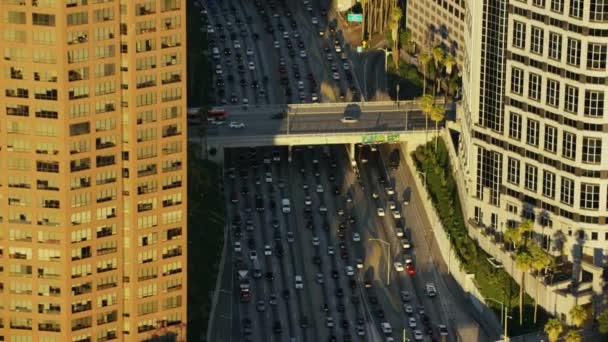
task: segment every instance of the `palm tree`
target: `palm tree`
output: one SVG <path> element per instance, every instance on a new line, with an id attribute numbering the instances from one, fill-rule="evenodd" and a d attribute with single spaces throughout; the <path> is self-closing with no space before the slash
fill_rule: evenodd
<path id="1" fill-rule="evenodd" d="M 529 269 L 532 261 L 532 257 L 528 249 L 524 247 L 520 247 L 515 257 L 516 266 L 520 269 L 521 273 L 520 283 L 519 304 L 519 314 L 520 326 L 523 325 L 523 304 L 525 285 L 525 276 Z"/>
<path id="2" fill-rule="evenodd" d="M 402 15 L 403 15 L 401 10 L 398 6 L 394 6 L 392 10 L 389 25 L 391 31 L 393 44 L 393 51 L 392 55 L 394 63 L 397 69 L 398 69 L 399 54 L 398 49 L 398 45 L 399 41 L 398 32 Z"/>
<path id="3" fill-rule="evenodd" d="M 512 242 L 517 249 L 521 246 L 526 246 L 526 239 L 528 235 L 532 230 L 532 225 L 533 226 L 532 222 L 528 220 L 523 220 L 525 221 L 520 222 L 517 227 L 508 229 L 505 231 L 504 236 L 506 240 Z"/>
<path id="4" fill-rule="evenodd" d="M 548 320 L 544 327 L 544 331 L 548 336 L 549 342 L 557 342 L 559 338 L 559 337 L 563 331 L 563 327 L 561 323 L 558 319 L 554 318 Z"/>
<path id="5" fill-rule="evenodd" d="M 608 332 L 608 310 L 604 310 L 598 317 L 598 321 L 599 325 L 598 329 L 600 333 L 605 334 L 607 334 Z"/>
<path id="6" fill-rule="evenodd" d="M 432 54 L 435 66 L 436 71 L 435 80 L 436 83 L 435 88 L 438 86 L 439 82 L 436 81 L 439 77 L 441 68 L 440 67 L 445 57 L 445 52 L 443 48 L 439 46 L 437 46 L 432 50 Z"/>
<path id="7" fill-rule="evenodd" d="M 426 137 L 426 141 L 428 141 L 428 120 L 431 112 L 434 105 L 435 99 L 432 95 L 428 94 L 424 94 L 419 100 L 420 104 L 420 107 L 423 113 L 425 113 L 425 123 Z"/>
<path id="8" fill-rule="evenodd" d="M 456 61 L 455 57 L 451 54 L 446 54 L 445 59 L 444 57 L 443 63 L 445 70 L 446 75 L 445 79 L 447 84 L 446 85 L 446 92 L 450 93 L 449 92 L 449 83 Z"/>
<path id="9" fill-rule="evenodd" d="M 588 311 L 585 309 L 580 305 L 576 305 L 571 308 L 569 312 L 571 320 L 576 327 L 579 328 L 584 324 L 588 317 Z"/>
<path id="10" fill-rule="evenodd" d="M 412 35 L 411 30 L 410 30 L 406 28 L 406 29 L 401 32 L 399 36 L 399 44 L 400 42 L 402 48 L 406 49 L 406 51 L 411 53 L 413 41 L 412 40 Z"/>
<path id="11" fill-rule="evenodd" d="M 422 67 L 423 73 L 423 95 L 426 94 L 426 78 L 427 66 L 429 63 L 431 59 L 431 57 L 430 53 L 426 50 L 422 50 L 419 55 L 418 57 Z"/>
<path id="12" fill-rule="evenodd" d="M 442 121 L 444 119 L 445 115 L 445 109 L 443 105 L 434 104 L 431 108 L 429 115 L 431 119 L 431 120 L 435 122 L 436 135 L 435 144 L 435 151 L 437 151 L 438 137 L 439 134 L 438 129 L 438 122 Z"/>
<path id="13" fill-rule="evenodd" d="M 582 340 L 582 338 L 578 332 L 573 330 L 569 330 L 564 337 L 564 341 L 567 342 L 581 342 Z"/>
<path id="14" fill-rule="evenodd" d="M 547 254 L 538 246 L 534 245 L 532 252 L 531 268 L 539 273 L 544 270 L 551 264 L 552 258 Z M 537 320 L 538 298 L 538 294 L 540 285 L 539 281 L 536 286 L 534 302 L 534 324 L 536 324 Z M 540 275 L 538 278 L 540 279 Z"/>

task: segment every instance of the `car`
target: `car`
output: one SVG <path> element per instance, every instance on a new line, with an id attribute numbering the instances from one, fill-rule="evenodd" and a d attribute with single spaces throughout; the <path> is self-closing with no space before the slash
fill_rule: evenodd
<path id="1" fill-rule="evenodd" d="M 363 262 L 364 261 L 360 258 L 357 258 L 356 261 L 356 266 L 358 269 L 362 269 L 364 265 Z"/>
<path id="2" fill-rule="evenodd" d="M 351 116 L 347 115 L 343 117 L 339 120 L 343 123 L 347 123 L 348 124 L 353 123 L 357 123 L 359 121 L 358 118 Z"/>
<path id="3" fill-rule="evenodd" d="M 242 251 L 241 244 L 241 242 L 239 241 L 235 241 L 234 246 L 234 251 L 238 253 Z"/>
<path id="4" fill-rule="evenodd" d="M 402 263 L 399 261 L 395 261 L 394 263 L 394 267 L 396 271 L 401 272 L 405 271 L 404 270 L 403 263 Z"/>
<path id="5" fill-rule="evenodd" d="M 252 261 L 257 259 L 257 252 L 253 250 L 249 252 L 249 259 L 252 260 Z"/>
<path id="6" fill-rule="evenodd" d="M 308 320 L 307 316 L 302 316 L 300 319 L 300 327 L 303 328 L 307 328 L 309 323 L 308 324 Z"/>
<path id="7" fill-rule="evenodd" d="M 294 281 L 295 289 L 303 289 L 303 279 L 301 275 L 295 275 L 294 277 Z"/>
<path id="8" fill-rule="evenodd" d="M 358 336 L 365 336 L 365 328 L 363 326 L 359 325 L 358 327 L 357 325 L 356 331 Z"/>
<path id="9" fill-rule="evenodd" d="M 232 121 L 229 123 L 229 127 L 232 128 L 238 128 L 236 129 L 244 128 L 245 126 L 245 124 L 241 122 L 237 121 Z"/>
<path id="10" fill-rule="evenodd" d="M 379 195 L 377 191 L 375 190 L 373 191 L 372 192 L 372 198 L 374 199 L 378 199 L 379 197 Z"/>
<path id="11" fill-rule="evenodd" d="M 249 56 L 253 56 L 254 54 L 253 50 L 250 48 L 249 47 L 246 51 L 246 55 Z"/>
<path id="12" fill-rule="evenodd" d="M 352 276 L 350 277 L 354 276 L 354 268 L 351 266 L 349 265 L 345 267 L 345 274 L 348 276 Z"/>
<path id="13" fill-rule="evenodd" d="M 337 279 L 339 276 L 339 274 L 337 270 L 332 270 L 331 273 L 332 278 Z"/>
<path id="14" fill-rule="evenodd" d="M 240 49 L 241 47 L 240 42 L 237 40 L 236 39 L 233 43 L 234 50 L 235 49 Z"/>
<path id="15" fill-rule="evenodd" d="M 408 275 L 413 276 L 416 274 L 415 266 L 414 265 L 410 263 L 411 264 L 407 264 L 406 269 Z"/>
<path id="16" fill-rule="evenodd" d="M 334 321 L 333 317 L 326 317 L 326 326 L 329 328 L 333 328 L 334 326 Z"/>
<path id="17" fill-rule="evenodd" d="M 425 313 L 425 311 L 424 306 L 418 306 L 417 309 L 418 314 L 420 315 L 424 315 Z"/>
<path id="18" fill-rule="evenodd" d="M 333 246 L 329 246 L 328 245 L 327 250 L 328 255 L 334 255 L 334 248 Z"/>
<path id="19" fill-rule="evenodd" d="M 299 53 L 299 55 L 300 57 L 305 59 L 306 57 L 307 59 L 307 54 L 305 50 L 301 50 Z"/>
<path id="20" fill-rule="evenodd" d="M 319 23 L 318 18 L 316 17 L 312 17 L 311 20 L 313 25 L 318 25 Z"/>
<path id="21" fill-rule="evenodd" d="M 411 248 L 411 242 L 406 238 L 402 238 L 400 242 L 401 242 L 401 247 L 402 245 L 403 249 L 407 249 L 406 250 Z"/>
<path id="22" fill-rule="evenodd" d="M 332 75 L 332 79 L 338 81 L 336 80 L 340 80 L 340 76 L 338 72 L 333 72 Z"/>
<path id="23" fill-rule="evenodd" d="M 266 311 L 265 302 L 262 300 L 258 300 L 256 304 L 256 309 L 258 312 L 262 312 Z"/>
<path id="24" fill-rule="evenodd" d="M 292 231 L 288 231 L 286 235 L 287 235 L 287 242 L 289 243 L 293 243 L 294 241 L 294 233 Z"/>
<path id="25" fill-rule="evenodd" d="M 408 314 L 408 315 L 412 315 L 413 313 L 413 309 L 412 305 L 408 304 L 403 304 L 403 308 L 404 312 Z"/>
<path id="26" fill-rule="evenodd" d="M 391 201 L 388 201 L 387 205 L 390 210 L 396 210 L 396 203 L 394 201 L 390 200 Z"/>
<path id="27" fill-rule="evenodd" d="M 274 48 L 278 49 L 280 48 L 280 44 L 279 41 L 274 41 L 273 45 L 274 47 Z"/>
<path id="28" fill-rule="evenodd" d="M 282 329 L 280 321 L 275 321 L 273 325 L 273 330 L 275 334 L 280 334 L 282 331 Z"/>
<path id="29" fill-rule="evenodd" d="M 316 187 L 316 192 L 319 193 L 323 193 L 324 191 L 324 189 L 322 185 L 320 184 L 319 183 Z"/>
<path id="30" fill-rule="evenodd" d="M 414 339 L 417 341 L 421 341 L 423 340 L 423 336 L 421 331 L 417 329 L 415 329 L 414 332 Z"/>
<path id="31" fill-rule="evenodd" d="M 387 335 L 392 333 L 392 328 L 390 323 L 388 322 L 382 322 L 381 325 L 381 329 L 384 334 Z"/>
<path id="32" fill-rule="evenodd" d="M 270 245 L 265 245 L 264 250 L 264 255 L 269 256 L 273 255 L 272 254 L 272 249 Z"/>
<path id="33" fill-rule="evenodd" d="M 273 272 L 269 271 L 265 273 L 265 279 L 269 281 L 273 281 L 274 280 L 274 276 Z"/>
<path id="34" fill-rule="evenodd" d="M 401 214 L 400 211 L 396 210 L 392 210 L 392 215 L 394 219 L 399 219 L 401 218 Z"/>
<path id="35" fill-rule="evenodd" d="M 408 322 L 408 326 L 411 328 L 415 328 L 417 325 L 416 319 L 413 317 L 409 317 Z"/>
<path id="36" fill-rule="evenodd" d="M 407 264 L 405 265 L 410 264 L 414 263 L 413 262 L 413 259 L 411 254 L 403 254 L 403 261 Z"/>
<path id="37" fill-rule="evenodd" d="M 278 301 L 277 300 L 277 295 L 273 293 L 272 292 L 269 296 L 269 300 L 268 301 L 271 306 L 277 305 Z"/>
<path id="38" fill-rule="evenodd" d="M 324 282 L 324 277 L 322 273 L 316 273 L 316 282 L 319 284 L 323 284 Z"/>
<path id="39" fill-rule="evenodd" d="M 440 336 L 448 336 L 448 330 L 446 325 L 440 324 L 439 323 L 438 328 Z"/>
<path id="40" fill-rule="evenodd" d="M 316 266 L 320 266 L 322 264 L 322 260 L 320 256 L 316 255 L 317 256 L 313 256 L 313 264 L 318 265 Z"/>
<path id="41" fill-rule="evenodd" d="M 315 236 L 312 238 L 312 242 L 313 246 L 319 246 L 320 242 L 320 241 L 319 237 Z"/>
<path id="42" fill-rule="evenodd" d="M 428 297 L 435 297 L 437 293 L 437 290 L 434 284 L 435 283 L 429 282 L 425 284 L 425 291 Z"/>
<path id="43" fill-rule="evenodd" d="M 287 31 L 283 31 L 282 36 L 284 39 L 289 39 L 289 32 Z"/>
<path id="44" fill-rule="evenodd" d="M 360 242 L 361 238 L 359 233 L 355 232 L 352 235 L 352 241 L 355 242 Z"/>
<path id="45" fill-rule="evenodd" d="M 339 298 L 343 297 L 344 296 L 344 292 L 342 288 L 337 288 L 335 291 L 335 296 Z"/>
<path id="46" fill-rule="evenodd" d="M 253 61 L 250 61 L 248 64 L 248 68 L 250 71 L 254 71 L 255 69 L 255 63 L 254 65 Z"/>
<path id="47" fill-rule="evenodd" d="M 384 208 L 377 208 L 377 216 L 379 217 L 383 217 L 385 216 L 385 212 Z"/>
<path id="48" fill-rule="evenodd" d="M 411 293 L 409 291 L 403 290 L 404 291 L 400 291 L 400 298 L 402 302 L 409 302 L 411 299 Z"/>

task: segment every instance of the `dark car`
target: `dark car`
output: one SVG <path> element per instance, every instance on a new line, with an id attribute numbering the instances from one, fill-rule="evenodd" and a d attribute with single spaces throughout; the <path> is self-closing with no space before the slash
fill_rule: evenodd
<path id="1" fill-rule="evenodd" d="M 313 256 L 313 264 L 320 266 L 322 264 L 322 260 L 320 256 Z"/>
<path id="2" fill-rule="evenodd" d="M 282 331 L 282 327 L 280 321 L 275 321 L 273 325 L 273 330 L 275 334 L 280 334 Z"/>
<path id="3" fill-rule="evenodd" d="M 309 323 L 308 324 L 308 320 L 307 316 L 303 316 L 302 318 L 301 316 L 300 323 L 300 327 L 303 328 L 307 328 Z"/>

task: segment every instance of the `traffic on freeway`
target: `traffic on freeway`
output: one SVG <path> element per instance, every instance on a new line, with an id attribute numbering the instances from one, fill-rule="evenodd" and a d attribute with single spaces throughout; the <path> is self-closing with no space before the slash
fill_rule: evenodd
<path id="1" fill-rule="evenodd" d="M 393 155 L 385 162 L 376 147 L 362 146 L 357 148 L 357 168 L 351 168 L 345 145 L 299 147 L 294 150 L 294 162 L 288 164 L 284 148 L 231 149 L 226 152 L 224 187 L 228 209 L 229 231 L 228 237 L 229 255 L 221 287 L 225 298 L 215 314 L 225 318 L 215 320 L 214 335 L 223 340 L 246 341 L 337 341 L 389 341 L 406 336 L 412 340 L 452 341 L 442 306 L 437 298 L 441 296 L 430 272 L 418 272 L 418 265 L 428 261 L 420 259 L 417 246 L 426 244 L 411 233 L 418 225 L 405 219 L 411 196 L 410 187 L 400 193 L 401 185 L 392 184 L 384 165 L 400 169 L 400 158 Z"/>

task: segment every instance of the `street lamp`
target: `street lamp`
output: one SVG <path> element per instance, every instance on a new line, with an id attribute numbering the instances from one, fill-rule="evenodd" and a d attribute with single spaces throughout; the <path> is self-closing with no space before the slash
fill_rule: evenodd
<path id="1" fill-rule="evenodd" d="M 490 300 L 496 303 L 501 305 L 501 325 L 505 326 L 504 325 L 504 314 L 503 316 L 504 310 L 504 303 L 493 298 L 485 298 L 486 300 Z"/>
<path id="2" fill-rule="evenodd" d="M 391 260 L 390 247 L 390 243 L 387 242 L 381 239 L 375 238 L 369 238 L 369 241 L 374 241 L 385 244 L 387 247 L 387 280 L 386 282 L 387 286 L 390 286 L 390 280 L 391 264 L 392 258 Z"/>
<path id="3" fill-rule="evenodd" d="M 418 171 L 417 173 L 422 176 L 423 176 L 423 181 L 426 188 L 427 183 L 426 180 L 426 171 L 422 172 Z"/>

